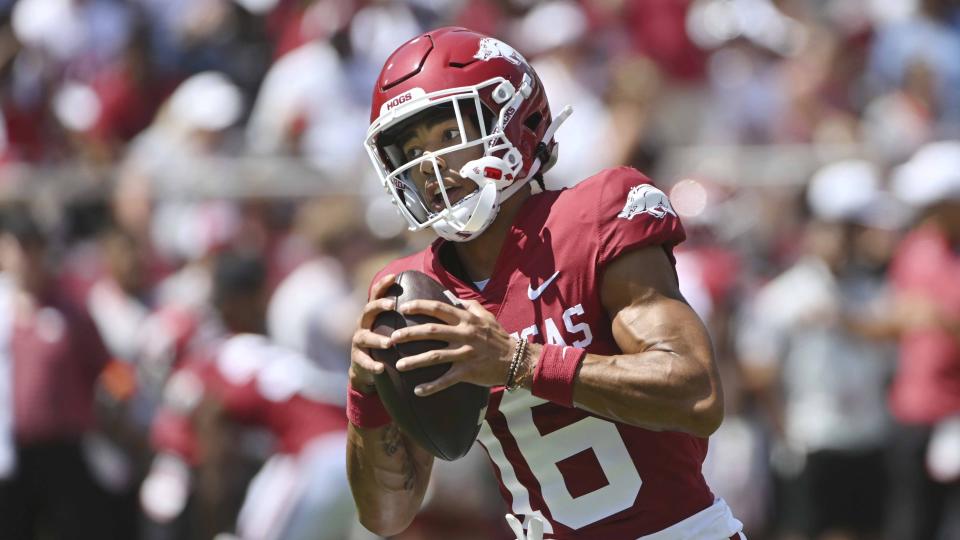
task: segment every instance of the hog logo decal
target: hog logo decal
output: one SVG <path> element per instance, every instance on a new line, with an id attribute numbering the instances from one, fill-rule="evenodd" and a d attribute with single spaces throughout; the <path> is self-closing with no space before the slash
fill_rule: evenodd
<path id="1" fill-rule="evenodd" d="M 663 192 L 649 184 L 641 184 L 631 188 L 627 196 L 627 200 L 623 209 L 616 217 L 632 220 L 635 215 L 647 213 L 658 219 L 662 219 L 668 214 L 677 216 L 671 205 L 669 200 Z"/>
<path id="2" fill-rule="evenodd" d="M 525 63 L 525 59 L 514 49 L 505 43 L 496 39 L 490 38 L 482 38 L 479 43 L 479 48 L 474 58 L 484 61 L 488 61 L 493 58 L 502 57 L 513 64 L 518 65 Z"/>

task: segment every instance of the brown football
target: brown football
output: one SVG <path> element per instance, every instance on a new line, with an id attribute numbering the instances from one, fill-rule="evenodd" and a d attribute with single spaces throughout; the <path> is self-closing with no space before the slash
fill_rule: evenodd
<path id="1" fill-rule="evenodd" d="M 451 368 L 449 363 L 403 372 L 398 371 L 395 366 L 399 359 L 447 346 L 447 342 L 428 340 L 397 344 L 389 349 L 376 349 L 370 351 L 373 358 L 385 365 L 384 372 L 375 377 L 377 392 L 394 420 L 401 429 L 434 455 L 445 460 L 455 460 L 465 455 L 475 441 L 485 413 L 489 396 L 489 388 L 466 383 L 460 383 L 430 396 L 420 397 L 413 393 L 417 385 L 435 380 Z M 398 306 L 413 299 L 427 299 L 453 304 L 452 295 L 448 297 L 443 286 L 427 275 L 416 271 L 404 271 L 397 276 L 395 283 L 388 289 L 386 297 L 396 299 Z M 431 317 L 418 315 L 405 316 L 397 311 L 389 311 L 380 314 L 373 322 L 373 332 L 388 336 L 396 329 L 432 322 L 443 322 Z"/>

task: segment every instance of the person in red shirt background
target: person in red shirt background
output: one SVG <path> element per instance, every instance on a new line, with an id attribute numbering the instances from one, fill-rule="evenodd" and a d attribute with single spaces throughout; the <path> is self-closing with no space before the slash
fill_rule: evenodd
<path id="1" fill-rule="evenodd" d="M 14 540 L 35 538 L 41 531 L 59 539 L 109 538 L 111 534 L 102 503 L 103 497 L 91 474 L 82 449 L 83 438 L 95 425 L 94 397 L 97 378 L 109 357 L 92 321 L 81 306 L 75 305 L 57 290 L 49 258 L 45 234 L 27 212 L 6 210 L 0 235 L 0 265 L 8 279 L 4 319 L 9 326 L 2 332 L 7 338 L 0 353 L 9 369 L 12 407 L 12 434 L 14 462 L 6 477 L 0 479 L 0 529 L 4 538 Z"/>
<path id="2" fill-rule="evenodd" d="M 896 424 L 891 449 L 891 482 L 897 486 L 893 493 L 890 529 L 892 539 L 955 538 L 960 534 L 960 141 L 929 143 L 893 173 L 893 188 L 899 198 L 921 210 L 916 223 L 899 245 L 889 274 L 897 301 L 893 328 L 899 339 L 899 361 L 890 396 L 890 405 Z"/>

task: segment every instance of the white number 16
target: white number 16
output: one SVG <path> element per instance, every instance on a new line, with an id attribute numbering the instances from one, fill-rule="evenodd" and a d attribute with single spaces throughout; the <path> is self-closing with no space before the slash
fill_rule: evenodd
<path id="1" fill-rule="evenodd" d="M 505 393 L 499 408 L 506 418 L 509 430 L 532 473 L 540 483 L 542 497 L 554 520 L 572 529 L 580 529 L 632 506 L 643 484 L 621 436 L 613 423 L 593 417 L 588 417 L 542 436 L 534 424 L 532 407 L 547 402 L 526 393 Z M 586 450 L 592 450 L 607 480 L 606 486 L 574 498 L 568 490 L 557 463 Z M 526 515 L 540 515 L 531 508 L 528 490 L 520 483 L 499 442 L 493 435 L 488 423 L 484 422 L 479 439 L 500 471 L 502 481 L 511 494 L 513 501 L 513 512 Z"/>

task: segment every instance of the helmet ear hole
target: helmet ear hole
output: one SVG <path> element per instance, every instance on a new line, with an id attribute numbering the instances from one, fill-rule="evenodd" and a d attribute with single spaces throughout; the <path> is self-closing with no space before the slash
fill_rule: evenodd
<path id="1" fill-rule="evenodd" d="M 543 116 L 540 111 L 536 111 L 530 115 L 524 120 L 524 124 L 530 131 L 535 132 L 537 128 L 540 124 L 543 118 Z"/>

